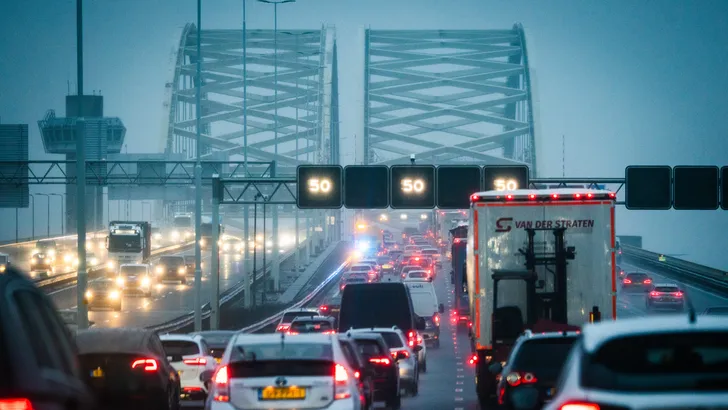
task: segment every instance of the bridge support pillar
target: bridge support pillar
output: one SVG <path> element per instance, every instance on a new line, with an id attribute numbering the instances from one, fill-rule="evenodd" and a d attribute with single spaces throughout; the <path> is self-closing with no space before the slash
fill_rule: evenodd
<path id="1" fill-rule="evenodd" d="M 244 205 L 243 211 L 244 217 L 244 267 L 243 265 L 244 273 L 244 308 L 249 309 L 252 305 L 254 295 L 251 292 L 251 282 L 253 271 L 252 256 L 253 254 L 250 248 L 250 229 L 249 225 L 250 217 L 250 209 L 248 205 Z M 254 237 L 252 241 L 256 241 Z"/>

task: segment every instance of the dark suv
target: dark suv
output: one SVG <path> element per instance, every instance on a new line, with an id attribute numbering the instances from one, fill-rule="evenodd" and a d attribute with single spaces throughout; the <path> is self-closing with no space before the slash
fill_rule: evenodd
<path id="1" fill-rule="evenodd" d="M 363 396 L 363 409 L 370 410 L 374 405 L 374 374 L 373 364 L 369 363 L 364 357 L 355 341 L 351 338 L 345 335 L 339 335 L 339 340 L 342 350 L 353 370 L 355 371 L 355 375 L 359 381 L 360 388 Z"/>
<path id="2" fill-rule="evenodd" d="M 182 256 L 162 256 L 159 261 L 159 262 L 155 268 L 155 272 L 159 281 L 179 281 L 182 285 L 186 284 L 187 267 L 185 263 L 185 258 Z"/>
<path id="3" fill-rule="evenodd" d="M 651 290 L 653 286 L 652 280 L 648 274 L 644 273 L 632 272 L 634 273 L 628 273 L 623 277 L 622 282 L 622 289 L 626 291 L 630 291 L 647 292 Z"/>
<path id="4" fill-rule="evenodd" d="M 498 404 L 507 409 L 540 409 L 552 396 L 552 390 L 555 386 L 561 370 L 574 343 L 579 337 L 579 332 L 558 332 L 536 333 L 527 330 L 516 342 L 504 368 L 498 363 L 492 365 L 490 371 L 502 375 L 497 387 Z"/>
<path id="5" fill-rule="evenodd" d="M 401 388 L 399 374 L 399 367 L 397 361 L 392 358 L 389 348 L 382 335 L 375 333 L 347 332 L 346 336 L 355 342 L 363 358 L 371 364 L 372 368 L 374 383 L 374 400 L 379 401 L 385 401 L 387 408 L 395 410 L 401 408 Z"/>
<path id="6" fill-rule="evenodd" d="M 91 409 L 94 405 L 90 391 L 83 381 L 77 358 L 77 348 L 69 330 L 65 325 L 47 296 L 22 274 L 13 267 L 8 267 L 0 277 L 0 377 L 0 408 L 16 409 L 47 408 L 70 409 Z"/>

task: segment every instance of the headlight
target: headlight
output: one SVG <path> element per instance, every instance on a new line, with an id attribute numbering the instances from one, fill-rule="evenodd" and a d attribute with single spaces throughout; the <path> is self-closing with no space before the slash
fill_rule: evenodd
<path id="1" fill-rule="evenodd" d="M 184 267 L 180 267 L 178 270 L 178 274 L 181 275 L 185 274 L 186 272 L 186 268 Z"/>
<path id="2" fill-rule="evenodd" d="M 162 234 L 160 233 L 155 233 L 153 237 L 156 240 L 161 240 L 162 238 Z"/>
<path id="3" fill-rule="evenodd" d="M 228 251 L 230 249 L 230 245 L 229 243 L 225 243 L 223 246 L 223 250 Z"/>
<path id="4" fill-rule="evenodd" d="M 36 258 L 32 258 L 31 260 L 31 264 L 36 264 L 38 263 L 38 259 Z"/>
<path id="5" fill-rule="evenodd" d="M 47 252 L 49 256 L 54 257 L 56 253 L 55 250 L 52 249 Z"/>
<path id="6" fill-rule="evenodd" d="M 71 254 L 67 254 L 65 255 L 64 256 L 64 262 L 69 263 L 73 260 L 73 256 Z"/>
<path id="7" fill-rule="evenodd" d="M 156 268 L 156 272 L 157 274 L 161 274 L 164 273 L 164 267 L 162 266 L 157 266 Z"/>
<path id="8" fill-rule="evenodd" d="M 3 264 L 1 265 L 0 266 L 0 272 L 5 272 L 6 268 L 6 266 L 7 265 Z"/>
<path id="9" fill-rule="evenodd" d="M 117 277 L 116 282 L 118 286 L 124 286 L 125 281 L 123 277 Z"/>
<path id="10" fill-rule="evenodd" d="M 91 299 L 93 295 L 91 291 L 89 290 L 90 291 L 86 291 L 85 296 L 87 299 Z"/>
<path id="11" fill-rule="evenodd" d="M 39 253 L 39 249 L 35 248 L 31 251 L 32 256 L 33 255 Z"/>
<path id="12" fill-rule="evenodd" d="M 178 231 L 173 231 L 171 234 L 172 238 L 175 239 L 179 238 L 180 235 Z"/>
<path id="13" fill-rule="evenodd" d="M 95 247 L 94 246 L 93 242 L 87 242 L 86 244 L 86 248 L 87 250 L 91 250 Z"/>
<path id="14" fill-rule="evenodd" d="M 112 299 L 118 299 L 120 297 L 120 293 L 117 291 L 111 291 L 109 294 L 109 298 Z"/>
<path id="15" fill-rule="evenodd" d="M 93 265 L 97 265 L 98 263 L 98 259 L 96 258 L 91 258 L 90 260 L 90 264 Z"/>
<path id="16" fill-rule="evenodd" d="M 200 240 L 200 246 L 203 247 L 206 245 L 206 242 L 204 238 L 203 238 L 201 239 Z"/>
<path id="17" fill-rule="evenodd" d="M 111 270 L 115 268 L 115 265 L 113 261 L 108 261 L 107 263 L 107 267 L 110 271 Z"/>
<path id="18" fill-rule="evenodd" d="M 146 287 L 150 285 L 151 282 L 149 277 L 143 277 L 141 280 L 141 284 Z"/>
<path id="19" fill-rule="evenodd" d="M 242 251 L 244 246 L 243 243 L 238 243 L 236 246 L 236 250 L 241 251 Z"/>

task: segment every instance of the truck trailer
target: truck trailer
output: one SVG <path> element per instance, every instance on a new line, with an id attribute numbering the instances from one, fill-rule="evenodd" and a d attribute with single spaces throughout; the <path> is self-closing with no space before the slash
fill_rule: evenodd
<path id="1" fill-rule="evenodd" d="M 476 389 L 481 406 L 486 406 L 495 396 L 497 374 L 490 365 L 506 361 L 515 342 L 525 329 L 540 332 L 577 330 L 586 323 L 616 318 L 615 193 L 603 190 L 563 188 L 538 190 L 490 191 L 473 194 L 471 198 L 470 221 L 467 244 L 467 281 L 472 327 L 470 333 L 473 355 L 470 362 L 475 364 Z"/>
<path id="2" fill-rule="evenodd" d="M 144 221 L 111 221 L 109 224 L 109 231 L 106 244 L 108 252 L 108 259 L 107 268 L 112 271 L 116 271 L 121 264 L 137 264 L 148 263 L 151 255 L 151 243 L 152 237 L 151 230 L 151 223 Z"/>
<path id="3" fill-rule="evenodd" d="M 471 322 L 466 272 L 467 248 L 467 241 L 468 225 L 462 225 L 450 230 L 451 252 L 451 283 L 453 284 L 454 296 L 454 307 L 451 311 L 451 323 L 457 324 L 458 328 L 470 328 Z"/>

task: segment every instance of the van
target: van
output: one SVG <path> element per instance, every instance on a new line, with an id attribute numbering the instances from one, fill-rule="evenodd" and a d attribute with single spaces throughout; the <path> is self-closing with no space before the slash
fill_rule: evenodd
<path id="1" fill-rule="evenodd" d="M 420 332 L 426 344 L 430 344 L 435 348 L 439 348 L 440 343 L 439 339 L 440 331 L 441 314 L 444 313 L 444 304 L 439 304 L 432 281 L 405 281 L 404 284 L 406 285 L 409 292 L 415 314 L 425 320 L 425 329 Z"/>
<path id="2" fill-rule="evenodd" d="M 412 346 L 417 342 L 417 331 L 425 330 L 426 324 L 425 319 L 416 315 L 407 289 L 404 283 L 388 282 L 384 283 L 349 284 L 343 290 L 339 315 L 338 331 L 343 333 L 352 328 L 390 328 L 395 326 L 403 332 Z"/>

